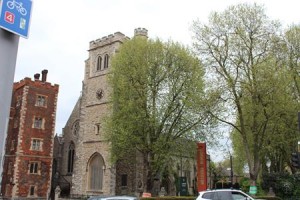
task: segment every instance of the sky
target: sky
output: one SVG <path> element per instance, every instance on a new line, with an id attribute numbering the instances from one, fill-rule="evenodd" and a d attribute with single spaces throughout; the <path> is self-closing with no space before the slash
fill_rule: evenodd
<path id="1" fill-rule="evenodd" d="M 300 0 L 294 0 L 205 0 L 105 0 L 33 0 L 30 28 L 28 39 L 20 38 L 14 81 L 16 82 L 26 77 L 33 78 L 34 73 L 40 73 L 44 69 L 48 70 L 47 81 L 60 86 L 58 97 L 57 113 L 56 118 L 56 133 L 61 134 L 64 127 L 80 95 L 82 85 L 85 63 L 88 58 L 88 52 L 89 42 L 116 32 L 120 32 L 131 38 L 134 33 L 134 29 L 139 27 L 147 29 L 149 38 L 159 38 L 166 41 L 170 39 L 185 45 L 192 45 L 192 33 L 190 29 L 193 22 L 198 19 L 203 22 L 206 23 L 209 15 L 212 11 L 222 11 L 231 5 L 235 5 L 239 3 L 254 3 L 264 6 L 267 15 L 272 19 L 280 21 L 284 27 L 293 24 L 299 24 L 300 16 Z"/>

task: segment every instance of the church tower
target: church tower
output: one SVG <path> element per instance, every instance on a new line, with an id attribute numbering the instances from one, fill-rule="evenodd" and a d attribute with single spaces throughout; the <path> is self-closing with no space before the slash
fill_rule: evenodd
<path id="1" fill-rule="evenodd" d="M 108 98 L 111 91 L 107 82 L 107 76 L 110 72 L 111 59 L 116 53 L 123 42 L 130 38 L 119 32 L 115 33 L 90 42 L 89 49 L 89 57 L 85 62 L 85 67 L 84 78 L 82 88 L 82 93 L 69 118 L 63 130 L 63 134 L 59 141 L 60 148 L 55 149 L 58 151 L 55 155 L 62 155 L 56 157 L 55 160 L 57 162 L 56 179 L 57 185 L 60 185 L 63 195 L 68 193 L 75 194 L 98 195 L 100 194 L 109 195 L 116 194 L 116 167 L 110 163 L 110 156 L 109 143 L 105 140 L 102 125 L 102 123 L 109 112 L 111 112 Z M 143 28 L 139 28 L 135 30 L 135 36 L 147 36 L 147 30 Z"/>

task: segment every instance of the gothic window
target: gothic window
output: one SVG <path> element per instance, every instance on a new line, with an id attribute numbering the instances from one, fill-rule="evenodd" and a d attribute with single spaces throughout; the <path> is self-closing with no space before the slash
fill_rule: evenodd
<path id="1" fill-rule="evenodd" d="M 35 106 L 42 107 L 46 107 L 46 96 L 38 95 L 36 97 L 36 101 Z"/>
<path id="2" fill-rule="evenodd" d="M 77 136 L 79 132 L 80 126 L 79 125 L 79 121 L 76 121 L 73 125 L 72 131 L 75 136 Z"/>
<path id="3" fill-rule="evenodd" d="M 89 172 L 89 189 L 92 190 L 102 190 L 103 182 L 103 172 L 105 168 L 103 159 L 101 155 L 97 154 L 91 158 L 91 159 L 89 163 L 89 168 L 88 166 Z"/>
<path id="4" fill-rule="evenodd" d="M 102 69 L 102 57 L 100 56 L 98 56 L 96 65 L 96 67 L 97 65 L 96 70 L 99 71 Z"/>
<path id="5" fill-rule="evenodd" d="M 40 117 L 36 117 L 35 116 L 34 121 L 33 127 L 38 129 L 42 129 L 43 121 L 44 120 Z"/>
<path id="6" fill-rule="evenodd" d="M 109 60 L 109 56 L 107 53 L 104 57 L 104 69 L 107 69 L 108 68 Z"/>
<path id="7" fill-rule="evenodd" d="M 38 174 L 39 167 L 39 163 L 37 162 L 30 162 L 29 167 L 29 173 L 32 174 Z"/>
<path id="8" fill-rule="evenodd" d="M 75 146 L 73 142 L 71 142 L 70 146 L 69 144 L 68 159 L 68 173 L 73 173 L 74 158 L 75 152 Z"/>

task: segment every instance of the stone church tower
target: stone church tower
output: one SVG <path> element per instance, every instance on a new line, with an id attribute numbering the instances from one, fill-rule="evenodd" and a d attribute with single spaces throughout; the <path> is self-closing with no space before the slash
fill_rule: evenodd
<path id="1" fill-rule="evenodd" d="M 108 94 L 110 93 L 110 89 L 107 83 L 107 76 L 110 71 L 111 58 L 113 57 L 122 43 L 130 38 L 119 32 L 107 36 L 90 42 L 89 50 L 89 57 L 85 63 L 85 70 L 82 88 L 82 94 L 79 98 L 64 128 L 62 137 L 56 137 L 56 143 L 55 154 L 56 156 L 54 161 L 55 165 L 54 185 L 60 185 L 63 193 L 92 195 L 107 194 L 114 194 L 119 193 L 117 187 L 117 179 L 121 180 L 120 187 L 126 187 L 130 175 L 124 172 L 119 178 L 117 176 L 116 167 L 110 163 L 110 158 L 109 143 L 105 140 L 102 127 L 102 123 L 108 113 L 110 112 Z M 135 36 L 143 36 L 147 37 L 147 30 L 139 28 L 135 30 Z M 130 193 L 135 191 L 131 188 Z M 137 187 L 132 184 L 131 187 Z"/>

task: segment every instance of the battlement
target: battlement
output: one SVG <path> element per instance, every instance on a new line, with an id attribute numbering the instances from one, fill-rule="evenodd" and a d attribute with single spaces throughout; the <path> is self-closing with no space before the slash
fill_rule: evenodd
<path id="1" fill-rule="evenodd" d="M 14 83 L 14 90 L 15 90 L 27 85 L 29 86 L 40 87 L 51 89 L 58 91 L 59 87 L 59 85 L 57 84 L 52 85 L 51 83 L 47 82 L 46 82 L 48 70 L 43 70 L 42 73 L 42 77 L 41 81 L 40 78 L 39 80 L 40 74 L 34 74 L 34 80 L 30 80 L 32 79 L 28 77 L 25 77 L 24 79 Z"/>
<path id="2" fill-rule="evenodd" d="M 147 38 L 148 38 L 148 30 L 144 28 L 136 28 L 134 31 L 134 36 L 143 36 Z"/>
<path id="3" fill-rule="evenodd" d="M 124 42 L 122 41 L 126 40 L 130 38 L 126 36 L 122 33 L 120 32 L 116 32 L 113 34 L 111 34 L 107 36 L 105 36 L 100 39 L 95 40 L 90 42 L 90 49 L 94 49 L 94 48 L 103 46 L 116 42 Z"/>

